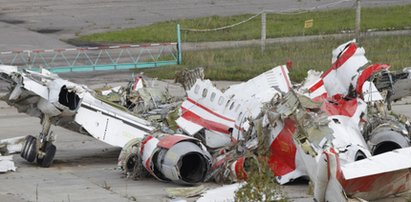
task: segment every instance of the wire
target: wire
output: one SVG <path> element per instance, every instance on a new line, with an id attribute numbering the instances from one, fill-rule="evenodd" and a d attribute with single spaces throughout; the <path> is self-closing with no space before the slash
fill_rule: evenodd
<path id="1" fill-rule="evenodd" d="M 190 28 L 180 29 L 184 31 L 198 32 L 202 32 L 217 31 L 226 29 L 231 28 L 236 26 L 247 22 L 257 17 L 265 11 L 262 11 L 256 14 L 257 15 L 252 16 L 249 18 L 240 22 L 230 25 L 222 27 L 209 29 L 196 29 Z"/>
<path id="2" fill-rule="evenodd" d="M 229 25 L 221 27 L 216 28 L 202 29 L 188 28 L 184 28 L 180 29 L 183 31 L 192 32 L 205 32 L 218 31 L 228 29 L 240 25 L 249 21 L 257 17 L 263 13 L 274 13 L 278 14 L 291 15 L 300 14 L 323 8 L 326 8 L 338 5 L 345 2 L 353 1 L 355 0 L 341 0 L 339 1 L 338 1 L 313 7 L 306 9 L 298 10 L 290 9 L 283 11 L 280 12 L 272 10 L 263 10 L 245 20 Z"/>

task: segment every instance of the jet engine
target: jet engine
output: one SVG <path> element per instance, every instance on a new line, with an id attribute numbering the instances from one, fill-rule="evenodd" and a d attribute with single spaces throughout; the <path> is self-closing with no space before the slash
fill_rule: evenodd
<path id="1" fill-rule="evenodd" d="M 139 176 L 144 176 L 146 172 L 160 180 L 167 181 L 172 181 L 179 184 L 188 185 L 194 185 L 204 181 L 211 164 L 211 156 L 203 145 L 198 139 L 183 135 L 175 135 L 158 134 L 146 136 L 143 140 L 133 139 L 123 149 L 119 158 L 119 165 L 128 175 Z"/>

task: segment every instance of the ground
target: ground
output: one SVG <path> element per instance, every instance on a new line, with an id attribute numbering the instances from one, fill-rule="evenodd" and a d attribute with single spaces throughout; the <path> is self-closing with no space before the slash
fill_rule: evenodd
<path id="1" fill-rule="evenodd" d="M 116 148 L 101 142 L 91 137 L 72 132 L 58 127 L 51 128 L 57 136 L 56 146 L 58 148 L 53 166 L 49 168 L 41 168 L 36 165 L 25 161 L 17 154 L 13 156 L 18 168 L 16 172 L 12 172 L 0 175 L 0 201 L 120 201 L 162 201 L 170 201 L 164 189 L 168 187 L 180 187 L 174 184 L 161 182 L 151 178 L 139 181 L 135 181 L 124 178 L 120 171 L 115 168 L 120 148 Z M 15 109 L 0 100 L 0 139 L 28 135 L 37 135 L 41 128 L 39 119 L 30 117 L 24 114 L 19 114 Z M 132 76 L 127 72 L 117 72 L 109 75 L 100 73 L 89 73 L 85 75 L 71 74 L 65 74 L 60 76 L 70 80 L 88 85 L 93 88 L 99 87 L 105 82 L 116 85 L 123 84 Z M 308 187 L 306 182 L 301 181 L 284 186 L 284 190 L 291 201 L 312 201 L 312 196 L 308 195 Z M 160 81 L 155 85 L 160 87 L 168 86 L 172 94 L 182 96 L 184 93 L 181 87 L 169 81 Z M 408 104 L 411 99 L 406 99 L 394 105 L 394 110 L 404 113 L 411 118 L 411 109 Z M 384 201 L 406 201 L 409 195 L 389 199 Z M 234 82 L 216 82 L 220 89 Z M 213 183 L 206 183 L 205 186 L 211 188 L 219 186 Z"/>
<path id="2" fill-rule="evenodd" d="M 141 0 L 137 1 L 119 0 L 91 0 L 87 1 L 75 0 L 60 0 L 54 1 L 40 0 L 32 1 L 24 0 L 16 1 L 0 0 L 0 51 L 23 49 L 36 49 L 61 48 L 71 46 L 59 40 L 73 37 L 79 34 L 84 34 L 148 24 L 155 22 L 180 18 L 186 18 L 216 15 L 228 15 L 248 13 L 255 13 L 265 9 L 277 11 L 294 10 L 335 2 L 335 0 L 279 0 L 274 4 L 268 0 L 256 0 L 251 4 L 246 0 L 207 1 L 177 0 Z M 141 181 L 131 181 L 124 178 L 116 168 L 116 162 L 120 149 L 112 147 L 90 137 L 71 132 L 64 129 L 54 127 L 54 132 L 58 135 L 56 144 L 58 148 L 54 165 L 49 168 L 40 168 L 33 164 L 28 163 L 18 155 L 14 156 L 18 171 L 0 175 L 0 201 L 134 201 L 167 201 L 164 188 L 178 186 L 173 184 L 160 182 L 153 179 L 149 179 Z M 0 139 L 21 136 L 30 134 L 35 135 L 40 131 L 40 124 L 38 119 L 29 117 L 23 114 L 18 114 L 15 109 L 7 106 L 4 102 L 0 102 Z M 75 82 L 88 84 L 93 86 L 106 83 L 123 83 L 132 76 L 128 73 L 118 75 L 99 73 L 92 75 L 62 75 Z M 284 187 L 290 199 L 296 201 L 306 201 L 312 199 L 306 193 L 307 188 L 306 184 L 298 183 Z M 362 0 L 364 6 L 385 5 L 411 3 L 411 0 Z M 411 116 L 411 108 L 407 105 L 398 105 L 394 108 Z M 351 7 L 353 2 L 346 2 L 338 6 Z M 205 184 L 211 188 L 216 184 Z M 406 201 L 403 197 L 395 200 Z"/>
<path id="3" fill-rule="evenodd" d="M 29 163 L 16 154 L 14 158 L 18 171 L 0 175 L 0 181 L 4 186 L 0 186 L 0 201 L 134 201 L 166 201 L 171 200 L 166 196 L 165 187 L 180 187 L 176 184 L 160 182 L 152 178 L 139 181 L 130 180 L 124 177 L 116 167 L 117 158 L 121 149 L 110 146 L 91 137 L 72 132 L 58 127 L 51 127 L 57 137 L 56 145 L 58 149 L 53 166 L 49 168 L 40 168 L 35 164 Z M 17 113 L 16 109 L 9 106 L 4 102 L 0 101 L 0 139 L 29 135 L 37 135 L 41 128 L 39 119 Z M 100 87 L 104 81 L 112 81 L 108 84 L 124 84 L 132 76 L 127 72 L 117 72 L 110 75 L 98 73 L 89 73 L 85 75 L 67 74 L 61 75 L 62 77 L 94 87 Z M 307 193 L 306 183 L 298 182 L 285 188 L 290 198 L 294 200 L 306 200 L 312 198 Z M 155 83 L 160 87 L 168 86 L 173 95 L 182 96 L 184 92 L 181 87 L 169 81 Z M 219 88 L 226 87 L 234 82 L 217 82 Z M 219 185 L 212 183 L 205 183 L 206 187 L 212 188 Z M 4 83 L 0 83 L 1 89 L 5 89 Z"/>
<path id="4" fill-rule="evenodd" d="M 58 0 L 54 1 L 42 0 L 31 1 L 27 0 L 12 1 L 6 0 L 0 0 L 0 45 L 0 51 L 13 49 L 34 49 L 61 48 L 69 46 L 63 43 L 58 39 L 65 39 L 72 38 L 80 34 L 86 34 L 98 32 L 145 25 L 156 22 L 184 18 L 190 18 L 217 15 L 231 15 L 249 13 L 257 13 L 264 9 L 271 11 L 295 11 L 301 9 L 306 9 L 335 2 L 338 0 L 276 0 L 275 2 L 268 0 L 256 0 L 251 4 L 246 0 L 227 0 L 223 1 L 211 0 L 141 0 L 134 1 L 126 0 L 91 0 L 87 1 L 77 0 Z M 379 6 L 411 3 L 411 0 L 361 0 L 363 7 L 372 6 Z M 352 7 L 355 1 L 342 1 L 342 3 L 332 7 Z"/>

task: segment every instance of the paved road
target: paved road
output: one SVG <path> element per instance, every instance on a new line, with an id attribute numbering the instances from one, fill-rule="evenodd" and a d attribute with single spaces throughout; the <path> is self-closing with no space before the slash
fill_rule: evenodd
<path id="1" fill-rule="evenodd" d="M 13 1 L 5 0 L 0 0 L 0 44 L 0 50 L 4 50 L 20 48 L 41 49 L 51 47 L 61 47 L 68 46 L 61 43 L 58 39 L 65 38 L 71 38 L 79 34 L 84 34 L 130 27 L 149 24 L 155 22 L 175 19 L 188 18 L 216 15 L 230 15 L 246 13 L 256 13 L 264 9 L 276 11 L 295 10 L 314 7 L 338 1 L 336 0 L 278 0 L 274 1 L 270 0 L 254 0 L 251 4 L 249 0 L 226 0 L 222 1 L 216 0 L 90 0 L 86 1 L 80 0 L 58 0 L 54 1 L 46 0 L 17 0 Z M 362 0 L 362 6 L 379 6 L 411 3 L 411 0 Z M 337 7 L 350 7 L 354 4 L 352 0 L 338 5 Z M 43 33 L 41 38 L 38 33 Z"/>

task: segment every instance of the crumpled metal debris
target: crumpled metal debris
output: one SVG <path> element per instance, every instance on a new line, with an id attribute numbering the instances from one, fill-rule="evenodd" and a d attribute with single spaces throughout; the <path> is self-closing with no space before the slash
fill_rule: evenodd
<path id="1" fill-rule="evenodd" d="M 20 136 L 22 137 L 17 137 L 5 139 L 0 140 L 0 154 L 3 155 L 7 155 L 17 153 L 21 151 L 23 144 L 25 140 L 26 136 Z"/>
<path id="2" fill-rule="evenodd" d="M 203 80 L 204 78 L 204 69 L 201 67 L 196 67 L 198 68 L 190 69 L 185 69 L 181 71 L 176 72 L 175 77 L 175 83 L 179 83 L 183 85 L 184 90 L 189 90 L 195 83 L 197 79 L 199 79 Z"/>
<path id="3" fill-rule="evenodd" d="M 0 140 L 0 173 L 4 173 L 10 171 L 16 171 L 17 168 L 14 163 L 12 154 L 20 152 L 21 150 L 26 137 L 22 136 L 23 137 L 19 137 L 4 139 Z"/>
<path id="4" fill-rule="evenodd" d="M 13 156 L 11 155 L 7 156 L 0 156 L 0 173 L 4 173 L 10 171 L 16 171 L 17 167 L 14 165 Z"/>
<path id="5" fill-rule="evenodd" d="M 206 191 L 208 189 L 203 185 L 198 185 L 200 186 L 188 187 L 184 187 L 170 188 L 166 188 L 165 190 L 167 194 L 168 197 L 173 198 L 177 198 L 182 197 L 186 198 L 195 197 L 200 195 Z"/>
<path id="6" fill-rule="evenodd" d="M 95 90 L 99 94 L 98 98 L 103 101 L 113 106 L 128 112 L 134 115 L 156 123 L 165 121 L 165 119 L 169 111 L 171 111 L 177 107 L 178 103 L 177 99 L 169 93 L 167 88 L 161 88 L 149 87 L 154 85 L 155 80 L 151 81 L 151 86 L 141 75 L 137 75 L 135 81 L 131 81 L 125 86 L 120 86 L 112 88 L 108 87 L 105 87 Z"/>

